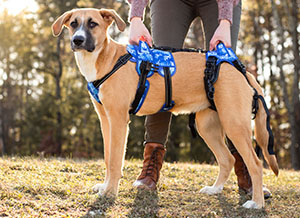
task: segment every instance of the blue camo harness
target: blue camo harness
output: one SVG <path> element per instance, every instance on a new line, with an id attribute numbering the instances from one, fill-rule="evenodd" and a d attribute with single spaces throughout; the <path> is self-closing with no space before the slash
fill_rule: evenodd
<path id="1" fill-rule="evenodd" d="M 143 41 L 139 41 L 139 45 L 128 45 L 127 48 L 128 56 L 123 60 L 121 62 L 125 63 L 129 60 L 136 63 L 136 70 L 141 79 L 140 80 L 137 90 L 139 91 L 139 98 L 136 98 L 133 105 L 135 105 L 134 109 L 129 112 L 135 114 L 139 111 L 143 104 L 147 95 L 150 85 L 149 81 L 146 79 L 150 77 L 156 72 L 160 75 L 165 78 L 166 90 L 166 102 L 162 107 L 160 111 L 169 111 L 175 104 L 175 102 L 171 100 L 172 89 L 171 84 L 171 77 L 175 74 L 176 70 L 176 66 L 174 58 L 170 51 L 166 51 L 159 49 L 150 49 L 147 43 Z M 223 62 L 227 62 L 233 65 L 234 61 L 239 60 L 231 48 L 226 48 L 223 43 L 219 43 L 215 51 L 206 51 L 206 60 L 212 59 L 212 57 L 216 59 L 215 66 L 219 66 Z M 208 99 L 209 99 L 213 109 L 216 109 L 213 102 L 213 97 L 214 91 L 213 84 L 217 81 L 217 76 L 214 76 L 214 72 L 209 75 L 205 77 L 206 88 L 207 92 Z M 87 86 L 89 91 L 96 101 L 101 104 L 101 100 L 99 98 L 99 91 L 100 85 L 105 81 L 95 81 L 93 82 L 88 82 Z M 120 61 L 118 59 L 118 64 Z M 105 80 L 108 78 L 106 76 Z"/>
<path id="2" fill-rule="evenodd" d="M 170 48 L 164 48 L 154 49 L 150 48 L 146 42 L 140 40 L 139 45 L 127 45 L 127 51 L 128 53 L 120 57 L 116 64 L 111 71 L 98 81 L 88 82 L 87 87 L 90 93 L 98 103 L 102 104 L 99 98 L 99 91 L 101 84 L 107 80 L 112 75 L 121 67 L 129 61 L 136 63 L 136 70 L 140 78 L 135 98 L 131 106 L 129 113 L 132 114 L 136 114 L 141 108 L 149 90 L 150 84 L 147 78 L 151 77 L 156 72 L 165 79 L 165 93 L 166 98 L 161 110 L 159 111 L 169 111 L 176 104 L 172 99 L 172 84 L 171 77 L 176 73 L 176 64 L 172 52 L 182 51 L 199 52 L 199 50 L 185 49 L 180 49 L 178 50 Z M 275 154 L 273 150 L 274 138 L 270 126 L 270 115 L 263 96 L 259 95 L 255 89 L 251 85 L 247 77 L 245 68 L 239 60 L 231 48 L 226 48 L 223 43 L 219 43 L 216 50 L 212 51 L 206 51 L 206 68 L 204 74 L 204 79 L 206 94 L 213 110 L 217 110 L 214 101 L 214 89 L 213 85 L 217 81 L 221 64 L 226 62 L 237 68 L 244 76 L 254 91 L 252 110 L 254 117 L 258 109 L 258 99 L 261 100 L 267 115 L 267 129 L 269 133 L 269 137 L 268 150 L 270 154 Z M 192 132 L 196 132 L 194 125 L 195 114 L 190 114 L 190 125 Z"/>

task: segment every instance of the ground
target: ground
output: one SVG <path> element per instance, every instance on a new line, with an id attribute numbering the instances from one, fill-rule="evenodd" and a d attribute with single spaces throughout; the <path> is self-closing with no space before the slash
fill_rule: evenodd
<path id="1" fill-rule="evenodd" d="M 77 160 L 53 158 L 49 159 L 28 157 L 29 158 L 5 157 L 0 159 L 0 217 L 82 217 L 86 218 L 93 217 L 223 217 L 300 217 L 300 172 L 281 170 L 277 178 L 270 170 L 264 169 L 264 182 L 272 193 L 272 198 L 267 200 L 264 209 L 258 210 L 243 209 L 242 204 L 251 197 L 240 195 L 237 190 L 236 178 L 233 171 L 222 193 L 214 196 L 208 196 L 198 192 L 204 185 L 212 185 L 218 172 L 218 166 L 184 163 L 164 163 L 157 192 L 142 192 L 132 188 L 132 184 L 140 171 L 142 164 L 142 160 L 135 160 L 125 161 L 124 176 L 121 181 L 119 194 L 116 199 L 100 198 L 91 191 L 91 187 L 97 183 L 103 182 L 105 170 L 104 160 Z"/>

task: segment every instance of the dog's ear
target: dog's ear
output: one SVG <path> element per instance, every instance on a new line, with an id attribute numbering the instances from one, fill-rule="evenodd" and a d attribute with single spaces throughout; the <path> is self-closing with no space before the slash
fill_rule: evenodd
<path id="1" fill-rule="evenodd" d="M 100 9 L 99 11 L 101 16 L 103 17 L 104 21 L 108 23 L 108 27 L 113 21 L 113 20 L 115 21 L 119 30 L 123 32 L 125 29 L 126 25 L 122 18 L 117 14 L 115 10 L 107 9 Z"/>
<path id="2" fill-rule="evenodd" d="M 64 25 L 70 18 L 72 14 L 72 11 L 67 11 L 69 12 L 65 12 L 64 14 L 57 18 L 57 19 L 52 25 L 52 32 L 55 37 L 59 36 L 61 33 Z"/>

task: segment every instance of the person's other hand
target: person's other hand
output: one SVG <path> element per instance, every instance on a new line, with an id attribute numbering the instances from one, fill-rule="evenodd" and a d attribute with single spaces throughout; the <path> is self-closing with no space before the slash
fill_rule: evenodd
<path id="1" fill-rule="evenodd" d="M 215 31 L 215 32 L 210 42 L 210 45 L 209 50 L 211 50 L 215 49 L 218 43 L 223 42 L 226 47 L 231 47 L 231 35 L 230 28 L 231 24 L 230 21 L 226 20 L 221 20 L 219 24 L 219 25 Z"/>
<path id="2" fill-rule="evenodd" d="M 129 44 L 138 44 L 139 41 L 141 36 L 145 36 L 143 37 L 145 38 L 147 43 L 151 46 L 152 46 L 152 38 L 148 30 L 142 21 L 143 20 L 139 17 L 133 17 L 131 20 L 130 27 L 129 40 Z"/>

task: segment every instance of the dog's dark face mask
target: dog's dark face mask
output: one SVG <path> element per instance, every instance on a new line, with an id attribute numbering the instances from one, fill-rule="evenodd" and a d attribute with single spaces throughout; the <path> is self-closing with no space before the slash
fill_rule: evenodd
<path id="1" fill-rule="evenodd" d="M 99 24 L 94 21 L 90 18 L 81 22 L 81 18 L 78 17 L 70 21 L 70 29 L 71 27 L 73 31 L 73 35 L 71 38 L 71 47 L 73 51 L 84 50 L 88 51 L 89 52 L 93 52 L 95 49 L 95 40 L 91 33 L 91 31 L 99 25 Z"/>

